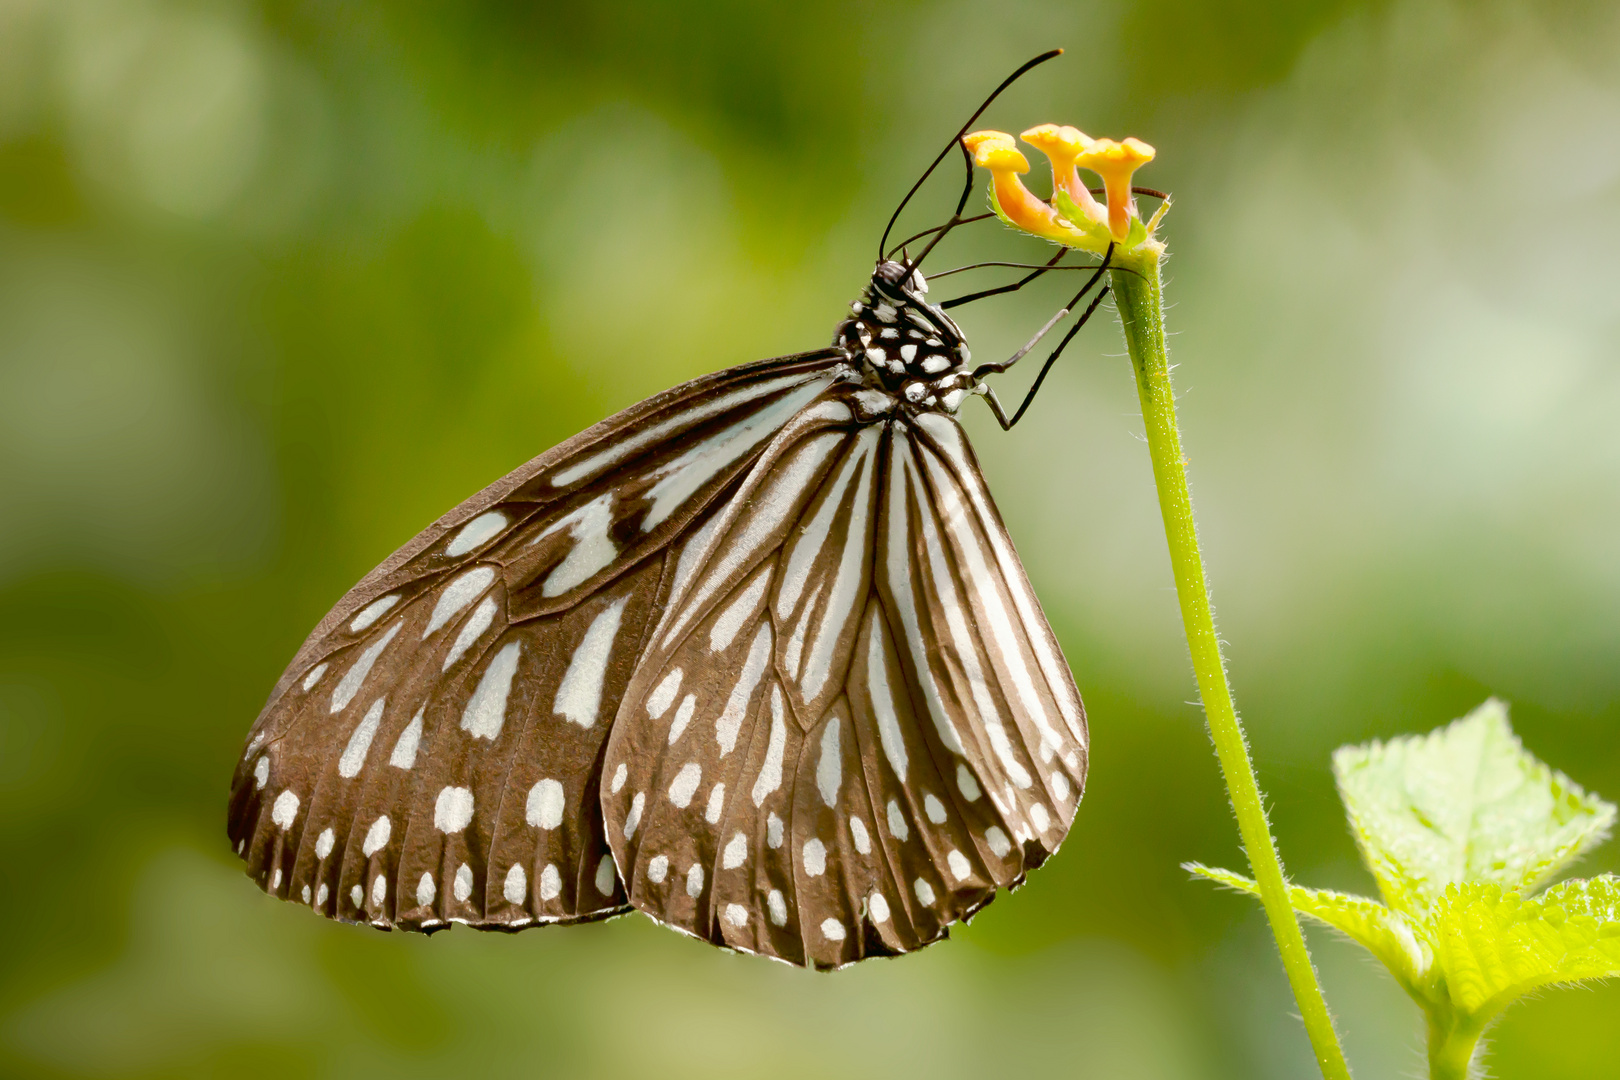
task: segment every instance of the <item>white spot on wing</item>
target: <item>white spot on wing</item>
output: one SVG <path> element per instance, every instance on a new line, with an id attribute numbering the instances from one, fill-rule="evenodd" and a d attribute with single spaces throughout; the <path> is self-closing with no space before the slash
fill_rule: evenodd
<path id="1" fill-rule="evenodd" d="M 474 810 L 474 797 L 470 788 L 457 786 L 446 786 L 440 791 L 435 804 L 434 824 L 436 829 L 447 834 L 461 832 L 471 823 Z"/>
<path id="2" fill-rule="evenodd" d="M 668 856 L 658 855 L 649 860 L 647 871 L 648 878 L 655 883 L 661 884 L 666 880 L 669 866 Z"/>
<path id="3" fill-rule="evenodd" d="M 471 570 L 452 581 L 441 594 L 434 608 L 429 621 L 422 635 L 424 640 L 440 628 L 484 592 L 494 580 L 495 570 L 489 566 L 481 566 Z"/>
<path id="4" fill-rule="evenodd" d="M 611 855 L 605 853 L 599 861 L 594 880 L 596 890 L 604 896 L 612 896 L 617 879 L 616 869 Z"/>
<path id="5" fill-rule="evenodd" d="M 683 547 L 675 567 L 670 594 L 669 607 L 666 611 L 665 621 L 672 615 L 685 587 L 689 582 L 699 563 L 706 553 L 722 517 L 720 513 L 714 513 Z M 660 626 L 665 623 L 661 619 Z"/>
<path id="6" fill-rule="evenodd" d="M 933 824 L 943 824 L 946 819 L 946 810 L 941 800 L 931 793 L 927 793 L 924 800 L 925 814 Z"/>
<path id="7" fill-rule="evenodd" d="M 423 717 L 426 707 L 424 703 L 417 711 L 408 725 L 399 737 L 390 755 L 389 764 L 394 767 L 406 770 L 413 768 L 423 729 Z"/>
<path id="8" fill-rule="evenodd" d="M 473 738 L 483 738 L 493 741 L 500 733 L 504 723 L 507 700 L 517 668 L 521 649 L 520 641 L 512 641 L 501 648 L 484 672 L 464 711 L 460 724 Z"/>
<path id="9" fill-rule="evenodd" d="M 365 894 L 362 886 L 356 883 L 351 890 L 350 897 L 353 904 L 356 908 L 363 908 L 365 900 Z"/>
<path id="10" fill-rule="evenodd" d="M 560 873 L 556 865 L 549 862 L 542 870 L 539 882 L 539 896 L 542 901 L 548 901 L 556 898 L 561 892 L 561 878 Z"/>
<path id="11" fill-rule="evenodd" d="M 1058 802 L 1068 802 L 1071 788 L 1067 777 L 1060 773 L 1054 773 L 1051 778 L 1051 785 L 1054 796 Z"/>
<path id="12" fill-rule="evenodd" d="M 453 895 L 457 901 L 465 902 L 470 898 L 474 882 L 473 875 L 469 865 L 462 863 L 456 871 L 453 882 Z"/>
<path id="13" fill-rule="evenodd" d="M 735 927 L 741 927 L 747 924 L 748 914 L 746 908 L 739 904 L 731 903 L 725 908 L 725 917 L 730 924 Z"/>
<path id="14" fill-rule="evenodd" d="M 382 905 L 386 899 L 387 891 L 387 878 L 380 872 L 374 879 L 371 894 L 371 900 L 374 907 Z"/>
<path id="15" fill-rule="evenodd" d="M 869 896 L 868 909 L 871 920 L 874 924 L 880 924 L 888 921 L 890 914 L 889 904 L 884 896 L 878 892 L 874 892 Z"/>
<path id="16" fill-rule="evenodd" d="M 783 653 L 783 659 L 787 674 L 792 678 L 797 678 L 801 664 L 805 638 L 810 624 L 814 619 L 816 601 L 820 594 L 823 583 L 819 580 L 804 605 Z"/>
<path id="17" fill-rule="evenodd" d="M 616 769 L 610 787 L 611 793 L 616 794 L 622 789 L 627 779 L 628 770 L 626 764 L 621 762 Z"/>
<path id="18" fill-rule="evenodd" d="M 614 640 L 620 627 L 622 615 L 629 599 L 627 595 L 607 607 L 593 620 L 575 651 L 557 692 L 554 705 L 554 712 L 587 729 L 593 726 L 598 717 L 605 678 Z"/>
<path id="19" fill-rule="evenodd" d="M 828 721 L 821 740 L 819 758 L 816 771 L 816 783 L 824 804 L 830 807 L 836 807 L 841 779 L 840 726 L 836 713 Z"/>
<path id="20" fill-rule="evenodd" d="M 761 805 L 766 797 L 781 786 L 786 734 L 782 694 L 779 685 L 772 684 L 771 709 L 772 717 L 766 757 L 752 790 L 752 797 L 756 807 Z"/>
<path id="21" fill-rule="evenodd" d="M 846 927 L 836 919 L 829 917 L 822 922 L 820 928 L 823 935 L 827 940 L 834 942 L 843 941 L 847 935 Z"/>
<path id="22" fill-rule="evenodd" d="M 673 745 L 687 727 L 695 711 L 696 704 L 695 695 L 689 693 L 683 700 L 672 721 L 668 739 L 669 744 Z"/>
<path id="23" fill-rule="evenodd" d="M 808 876 L 815 877 L 822 875 L 826 868 L 826 849 L 824 843 L 818 838 L 807 841 L 804 845 L 802 852 L 804 870 Z"/>
<path id="24" fill-rule="evenodd" d="M 689 806 L 701 778 L 701 767 L 695 762 L 688 762 L 679 771 L 670 786 L 668 793 L 670 801 L 680 809 Z"/>
<path id="25" fill-rule="evenodd" d="M 449 556 L 460 556 L 481 546 L 504 529 L 507 523 L 507 517 L 500 511 L 489 511 L 473 519 L 461 528 L 452 539 L 445 550 Z"/>
<path id="26" fill-rule="evenodd" d="M 771 637 L 770 626 L 767 621 L 761 625 L 752 643 L 741 674 L 716 725 L 716 736 L 723 756 L 731 752 L 735 745 L 740 728 L 751 703 L 753 694 L 764 673 L 770 655 Z"/>
<path id="27" fill-rule="evenodd" d="M 373 602 L 356 614 L 350 624 L 351 631 L 358 632 L 368 628 L 397 604 L 400 599 L 399 594 L 391 594 L 382 597 Z"/>
<path id="28" fill-rule="evenodd" d="M 1046 809 L 1042 804 L 1036 803 L 1029 807 L 1029 816 L 1037 831 L 1044 833 L 1050 825 L 1050 819 Z"/>
<path id="29" fill-rule="evenodd" d="M 896 799 L 890 799 L 887 805 L 887 821 L 890 833 L 899 841 L 904 842 L 909 839 L 909 826 Z"/>
<path id="30" fill-rule="evenodd" d="M 970 802 L 976 801 L 981 795 L 981 791 L 977 782 L 965 763 L 958 763 L 957 780 L 959 790 L 965 799 Z"/>
<path id="31" fill-rule="evenodd" d="M 767 905 L 770 919 L 773 924 L 779 927 L 785 925 L 787 918 L 785 899 L 781 891 L 773 888 L 769 893 L 767 899 Z"/>
<path id="32" fill-rule="evenodd" d="M 364 650 L 354 664 L 344 675 L 334 690 L 330 712 L 336 713 L 347 707 L 357 693 L 382 652 L 398 633 L 402 624 L 397 621 L 384 635 Z"/>
<path id="33" fill-rule="evenodd" d="M 676 698 L 683 676 L 683 670 L 677 666 L 665 676 L 648 696 L 646 706 L 648 715 L 654 719 L 661 718 Z"/>
<path id="34" fill-rule="evenodd" d="M 686 877 L 686 891 L 689 897 L 695 898 L 699 896 L 703 889 L 705 875 L 702 865 L 694 862 L 689 868 Z"/>
<path id="35" fill-rule="evenodd" d="M 865 855 L 871 852 L 870 836 L 861 818 L 852 816 L 849 821 L 849 827 L 854 845 L 858 853 Z"/>
<path id="36" fill-rule="evenodd" d="M 733 836 L 724 849 L 722 859 L 722 868 L 727 869 L 734 869 L 743 865 L 747 855 L 747 842 L 745 834 L 739 831 Z"/>
<path id="37" fill-rule="evenodd" d="M 726 785 L 722 782 L 715 784 L 708 799 L 705 814 L 705 820 L 711 824 L 718 824 L 724 807 L 725 791 Z"/>
<path id="38" fill-rule="evenodd" d="M 562 784 L 554 778 L 543 778 L 531 788 L 526 801 L 525 820 L 531 826 L 551 831 L 562 823 L 565 804 L 565 794 Z"/>
<path id="39" fill-rule="evenodd" d="M 904 781 L 907 775 L 908 757 L 892 693 L 883 638 L 887 632 L 877 607 L 873 605 L 870 627 L 867 663 L 867 679 L 871 704 L 877 721 L 879 740 L 886 758 L 898 779 Z"/>
<path id="40" fill-rule="evenodd" d="M 476 640 L 488 630 L 494 619 L 497 609 L 496 599 L 487 596 L 478 606 L 459 632 L 442 666 L 442 670 L 446 671 L 462 657 Z"/>
<path id="41" fill-rule="evenodd" d="M 1011 843 L 1002 829 L 996 826 L 992 826 L 985 831 L 986 844 L 998 858 L 1005 857 L 1011 849 Z"/>
<path id="42" fill-rule="evenodd" d="M 952 873 L 958 881 L 965 880 L 971 872 L 971 866 L 966 857 L 958 849 L 952 849 L 947 856 L 947 864 Z"/>
<path id="43" fill-rule="evenodd" d="M 428 906 L 432 904 L 436 896 L 436 885 L 432 874 L 424 872 L 420 879 L 416 891 L 416 899 L 419 906 Z"/>
<path id="44" fill-rule="evenodd" d="M 360 772 L 384 712 L 385 699 L 379 697 L 367 712 L 352 734 L 339 760 L 338 773 L 342 778 L 353 778 Z"/>
<path id="45" fill-rule="evenodd" d="M 781 848 L 784 835 L 784 823 L 778 815 L 773 812 L 768 815 L 767 822 L 767 845 L 773 850 Z"/>
<path id="46" fill-rule="evenodd" d="M 936 894 L 930 883 L 919 877 L 914 882 L 914 892 L 920 902 L 925 906 L 932 906 L 936 899 Z"/>
<path id="47" fill-rule="evenodd" d="M 596 573 L 610 564 L 619 552 L 608 533 L 613 521 L 612 512 L 614 493 L 609 491 L 560 518 L 536 537 L 532 544 L 565 528 L 574 542 L 564 559 L 549 572 L 542 586 L 542 595 L 549 598 L 561 595 L 583 583 Z"/>
<path id="48" fill-rule="evenodd" d="M 314 904 L 317 908 L 324 907 L 329 896 L 329 888 L 327 882 L 321 882 L 317 887 Z"/>
<path id="49" fill-rule="evenodd" d="M 389 817 L 385 815 L 376 819 L 368 830 L 363 842 L 362 849 L 365 856 L 369 858 L 388 844 L 391 834 L 391 822 Z"/>
<path id="50" fill-rule="evenodd" d="M 327 663 L 323 662 L 310 670 L 303 681 L 302 686 L 303 690 L 307 692 L 319 681 L 326 671 L 328 667 Z"/>
<path id="51" fill-rule="evenodd" d="M 315 853 L 318 859 L 324 860 L 332 853 L 335 843 L 334 829 L 328 827 L 319 834 L 315 846 Z"/>
<path id="52" fill-rule="evenodd" d="M 623 826 L 623 835 L 627 840 L 633 835 L 640 822 L 645 803 L 645 792 L 638 792 L 633 798 Z"/>
<path id="53" fill-rule="evenodd" d="M 721 652 L 729 648 L 741 628 L 754 614 L 770 580 L 771 573 L 766 569 L 756 575 L 753 581 L 716 619 L 710 630 L 710 652 Z"/>
<path id="54" fill-rule="evenodd" d="M 295 820 L 300 804 L 299 796 L 290 790 L 285 790 L 279 794 L 274 803 L 271 816 L 273 823 L 284 831 L 290 828 Z"/>
<path id="55" fill-rule="evenodd" d="M 528 889 L 526 872 L 521 864 L 513 864 L 506 875 L 503 884 L 503 896 L 510 903 L 516 905 L 522 905 L 526 899 Z"/>
<path id="56" fill-rule="evenodd" d="M 267 754 L 266 755 L 259 758 L 254 767 L 255 790 L 262 790 L 268 781 L 270 766 Z"/>

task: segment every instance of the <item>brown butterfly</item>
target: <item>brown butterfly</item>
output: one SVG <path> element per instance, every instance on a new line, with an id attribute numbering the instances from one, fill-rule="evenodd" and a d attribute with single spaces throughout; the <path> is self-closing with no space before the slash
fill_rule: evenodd
<path id="1" fill-rule="evenodd" d="M 1040 381 L 1010 420 L 981 379 L 1020 359 L 975 368 L 948 306 L 1021 287 L 1059 260 L 1010 285 L 932 305 L 918 263 L 963 218 L 967 186 L 955 212 L 914 260 L 884 257 L 830 347 L 710 374 L 646 400 L 555 447 L 452 510 L 364 578 L 318 625 L 271 693 L 234 775 L 228 826 L 232 843 L 264 890 L 338 920 L 429 932 L 457 922 L 497 931 L 599 919 L 638 909 L 669 926 L 726 947 L 820 968 L 906 952 L 933 942 L 1059 849 L 1084 787 L 1089 739 L 1081 699 L 954 414 L 969 394 L 984 394 L 1005 428 L 1018 421 Z M 1002 89 L 1053 52 L 1024 65 L 985 102 L 923 175 L 927 177 Z"/>

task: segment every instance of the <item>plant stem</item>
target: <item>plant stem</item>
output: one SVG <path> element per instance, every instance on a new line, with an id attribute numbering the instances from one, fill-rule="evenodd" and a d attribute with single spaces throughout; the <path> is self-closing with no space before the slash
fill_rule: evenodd
<path id="1" fill-rule="evenodd" d="M 1428 1058 L 1431 1080 L 1468 1080 L 1472 1061 L 1483 1027 L 1480 1023 L 1447 1024 L 1431 1012 L 1428 1023 Z"/>
<path id="2" fill-rule="evenodd" d="M 1236 715 L 1217 638 L 1198 542 L 1175 411 L 1164 332 L 1161 275 L 1162 245 L 1150 240 L 1125 255 L 1115 254 L 1111 282 L 1135 373 L 1184 626 L 1208 724 L 1254 877 L 1322 1075 L 1329 1080 L 1349 1080 L 1350 1074 L 1294 912 L 1288 900 L 1283 868 L 1270 830 L 1240 721 Z"/>

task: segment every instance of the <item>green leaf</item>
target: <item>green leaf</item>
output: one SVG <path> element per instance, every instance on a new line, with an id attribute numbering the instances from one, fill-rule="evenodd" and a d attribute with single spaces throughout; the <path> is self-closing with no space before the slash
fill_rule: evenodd
<path id="1" fill-rule="evenodd" d="M 1433 993 L 1433 951 L 1425 939 L 1426 935 L 1406 916 L 1368 898 L 1326 890 L 1317 890 L 1289 884 L 1288 899 L 1295 911 L 1330 926 L 1363 946 L 1379 958 L 1408 992 L 1422 999 Z M 1259 898 L 1256 882 L 1231 871 L 1188 862 L 1183 868 L 1208 879 Z"/>
<path id="2" fill-rule="evenodd" d="M 1466 717 L 1428 735 L 1339 749 L 1333 758 L 1336 776 L 1358 843 L 1389 907 L 1422 917 L 1443 897 L 1449 886 L 1465 882 L 1489 883 L 1517 893 L 1528 893 L 1605 836 L 1615 817 L 1615 807 L 1590 794 L 1525 751 L 1510 729 L 1505 704 L 1492 698 Z"/>
<path id="3" fill-rule="evenodd" d="M 1451 999 L 1461 1013 L 1482 1019 L 1490 1017 L 1520 996 L 1541 986 L 1620 975 L 1620 879 L 1606 874 L 1595 879 L 1564 882 L 1527 901 L 1492 884 L 1470 883 L 1448 887 L 1434 911 L 1437 953 Z"/>

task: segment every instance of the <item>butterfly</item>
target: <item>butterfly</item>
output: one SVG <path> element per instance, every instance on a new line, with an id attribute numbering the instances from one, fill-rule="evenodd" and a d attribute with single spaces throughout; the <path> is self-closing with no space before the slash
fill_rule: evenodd
<path id="1" fill-rule="evenodd" d="M 984 394 L 1005 428 L 1014 424 L 982 380 L 1013 362 L 976 367 L 947 306 L 1018 287 L 1022 282 L 934 305 L 918 263 L 963 218 L 967 185 L 955 213 L 917 258 L 884 255 L 829 347 L 725 369 L 651 397 L 549 450 L 450 511 L 365 577 L 319 623 L 274 688 L 234 773 L 227 826 L 231 842 L 262 889 L 340 921 L 430 933 L 458 922 L 489 931 L 598 920 L 634 910 L 718 946 L 824 969 L 930 945 L 1059 850 L 1087 778 L 1088 732 L 1081 698 L 955 415 L 969 395 Z M 1000 91 L 1051 53 L 1030 62 L 1001 84 L 907 195 L 894 217 Z"/>

